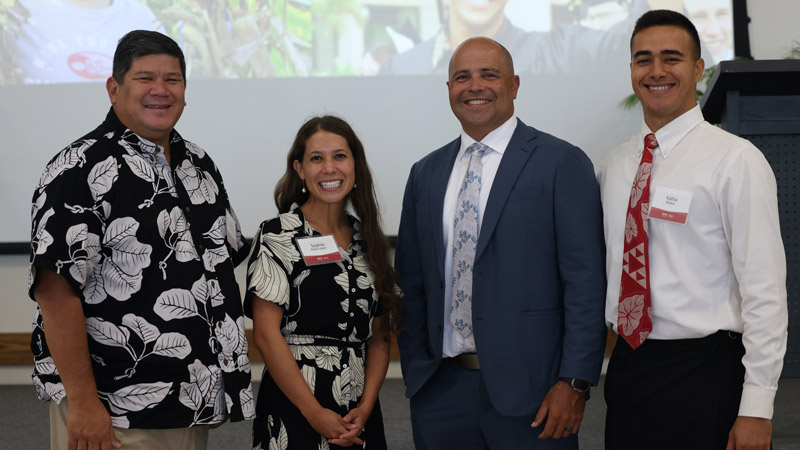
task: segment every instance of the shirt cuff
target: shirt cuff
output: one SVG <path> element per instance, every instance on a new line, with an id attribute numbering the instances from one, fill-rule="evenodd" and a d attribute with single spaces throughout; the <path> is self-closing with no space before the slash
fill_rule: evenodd
<path id="1" fill-rule="evenodd" d="M 739 416 L 755 417 L 759 418 L 772 419 L 775 394 L 777 390 L 744 384 L 743 388 L 739 411 Z"/>

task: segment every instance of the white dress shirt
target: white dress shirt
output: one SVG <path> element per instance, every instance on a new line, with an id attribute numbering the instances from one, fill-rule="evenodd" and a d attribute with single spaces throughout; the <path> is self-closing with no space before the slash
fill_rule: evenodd
<path id="1" fill-rule="evenodd" d="M 723 329 L 743 333 L 745 378 L 739 415 L 770 418 L 786 348 L 788 323 L 785 255 L 779 227 L 776 181 L 773 172 L 761 152 L 749 142 L 707 123 L 697 105 L 655 133 L 659 146 L 654 152 L 650 188 L 651 206 L 658 187 L 665 187 L 692 194 L 685 225 L 649 217 L 648 223 L 649 235 L 649 264 L 653 328 L 648 338 L 666 340 L 704 337 Z M 642 154 L 644 136 L 651 132 L 644 123 L 641 132 L 610 154 L 598 175 L 604 212 L 604 229 L 607 248 L 607 280 L 606 321 L 617 332 L 617 319 L 627 207 L 633 181 Z"/>
<path id="2" fill-rule="evenodd" d="M 476 349 L 473 334 L 464 337 L 450 324 L 450 316 L 452 297 L 453 253 L 453 232 L 455 208 L 458 194 L 468 168 L 470 156 L 466 154 L 466 149 L 476 141 L 462 130 L 461 137 L 461 146 L 450 175 L 445 195 L 443 209 L 443 233 L 445 245 L 445 259 L 444 274 L 445 284 L 443 344 L 443 355 L 448 358 L 464 353 L 474 353 Z M 491 188 L 501 160 L 515 130 L 517 125 L 517 118 L 513 116 L 487 135 L 480 142 L 488 146 L 492 151 L 486 151 L 482 157 L 481 188 L 479 198 L 478 225 L 479 233 L 485 209 Z"/>

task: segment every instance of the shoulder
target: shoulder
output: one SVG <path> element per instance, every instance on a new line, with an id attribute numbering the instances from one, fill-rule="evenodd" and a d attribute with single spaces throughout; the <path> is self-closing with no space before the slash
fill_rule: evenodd
<path id="1" fill-rule="evenodd" d="M 582 161 L 591 163 L 587 155 L 580 148 L 565 140 L 548 133 L 527 125 L 520 120 L 509 145 L 532 145 L 536 152 L 543 156 L 556 162 Z"/>
<path id="2" fill-rule="evenodd" d="M 268 235 L 274 235 L 288 232 L 292 232 L 296 234 L 304 234 L 305 222 L 298 208 L 264 221 L 259 227 L 259 231 L 261 235 L 268 239 Z"/>
<path id="3" fill-rule="evenodd" d="M 37 188 L 43 188 L 57 179 L 62 179 L 74 177 L 84 177 L 93 170 L 98 164 L 113 162 L 124 153 L 114 139 L 116 133 L 101 126 L 93 131 L 74 141 L 65 147 L 50 159 L 41 175 Z"/>
<path id="4" fill-rule="evenodd" d="M 764 169 L 769 169 L 768 173 L 773 173 L 763 153 L 749 141 L 711 124 L 703 120 L 691 133 L 692 142 L 693 146 L 702 146 L 706 153 L 713 152 L 719 160 L 722 168 L 743 164 L 749 166 L 759 166 Z"/>
<path id="5" fill-rule="evenodd" d="M 747 151 L 745 152 L 753 151 L 760 152 L 751 142 L 741 137 L 735 135 L 721 128 L 711 124 L 706 121 L 702 121 L 693 132 L 698 138 L 711 142 L 713 146 L 724 148 L 736 152 Z"/>
<path id="6" fill-rule="evenodd" d="M 626 141 L 618 145 L 607 154 L 598 167 L 598 179 L 602 179 L 606 174 L 607 172 L 615 170 L 622 162 L 623 160 L 633 152 L 638 151 L 637 147 L 638 141 L 638 135 L 633 135 Z"/>
<path id="7" fill-rule="evenodd" d="M 451 156 L 455 156 L 454 153 L 458 152 L 460 144 L 460 136 L 452 141 L 433 151 L 422 158 L 415 163 L 412 168 L 412 172 L 419 173 L 424 173 L 435 168 L 440 168 L 440 164 L 446 164 Z"/>

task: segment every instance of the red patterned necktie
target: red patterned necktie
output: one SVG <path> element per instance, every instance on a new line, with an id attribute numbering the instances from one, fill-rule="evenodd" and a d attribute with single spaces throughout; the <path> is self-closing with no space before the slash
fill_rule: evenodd
<path id="1" fill-rule="evenodd" d="M 623 263 L 618 310 L 618 333 L 634 350 L 645 340 L 652 330 L 652 311 L 650 293 L 648 243 L 649 191 L 654 148 L 658 146 L 655 135 L 651 133 L 645 137 L 642 157 L 632 187 L 625 225 Z"/>

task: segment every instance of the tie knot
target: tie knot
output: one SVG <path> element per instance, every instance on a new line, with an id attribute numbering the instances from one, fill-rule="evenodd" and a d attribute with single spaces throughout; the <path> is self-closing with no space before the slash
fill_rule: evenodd
<path id="1" fill-rule="evenodd" d="M 489 147 L 479 142 L 475 142 L 467 148 L 466 152 L 469 153 L 471 152 L 474 155 L 478 157 L 482 157 L 485 152 L 489 149 Z"/>
<path id="2" fill-rule="evenodd" d="M 658 141 L 657 143 L 656 137 L 654 133 L 650 133 L 645 136 L 644 143 L 646 148 L 652 151 L 653 150 L 658 146 Z"/>

